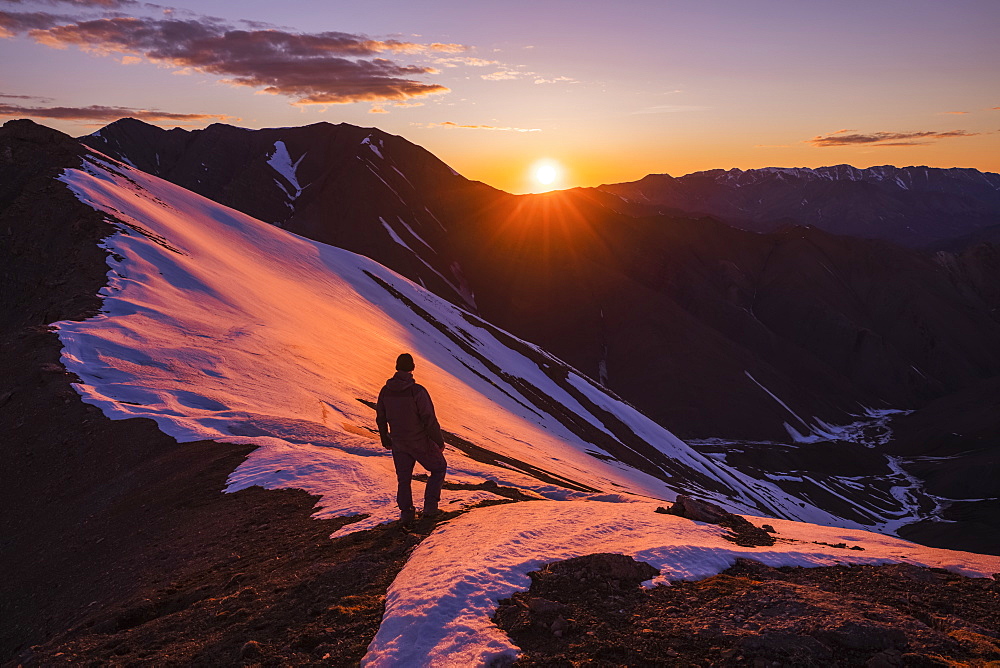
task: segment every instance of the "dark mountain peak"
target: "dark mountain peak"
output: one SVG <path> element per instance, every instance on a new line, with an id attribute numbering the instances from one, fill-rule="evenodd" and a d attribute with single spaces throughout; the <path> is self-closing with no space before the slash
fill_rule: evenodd
<path id="1" fill-rule="evenodd" d="M 83 155 L 87 152 L 85 147 L 68 135 L 26 119 L 7 121 L 0 129 L 0 208 L 10 201 L 33 179 L 52 177 L 67 168 L 79 166 Z"/>
<path id="2" fill-rule="evenodd" d="M 5 122 L 0 129 L 0 135 L 6 144 L 19 141 L 44 146 L 61 146 L 67 148 L 73 147 L 78 153 L 83 151 L 76 140 L 63 133 L 28 119 L 16 119 Z"/>

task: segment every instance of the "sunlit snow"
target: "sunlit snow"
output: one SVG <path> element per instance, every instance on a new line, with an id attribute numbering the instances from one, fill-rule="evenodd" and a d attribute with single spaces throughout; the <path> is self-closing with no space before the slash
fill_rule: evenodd
<path id="1" fill-rule="evenodd" d="M 449 479 L 460 482 L 493 480 L 551 498 L 565 499 L 612 491 L 670 500 L 678 490 L 659 479 L 616 461 L 587 454 L 598 449 L 521 395 L 520 386 L 532 387 L 612 439 L 602 420 L 546 375 L 539 364 L 507 346 L 466 313 L 366 258 L 290 234 L 144 173 L 104 163 L 67 171 L 62 178 L 85 202 L 121 221 L 119 232 L 106 240 L 111 268 L 102 315 L 88 321 L 59 323 L 65 364 L 81 378 L 79 393 L 113 417 L 151 417 L 164 431 L 183 441 L 206 439 L 260 445 L 231 478 L 231 490 L 253 485 L 302 488 L 321 496 L 319 514 L 367 516 L 343 531 L 359 530 L 394 519 L 391 460 L 374 435 L 373 402 L 398 353 L 411 350 L 418 359 L 417 379 L 430 389 L 445 429 L 460 439 L 524 465 L 482 463 L 449 446 Z M 632 431 L 693 470 L 727 481 L 729 494 L 703 494 L 741 513 L 766 507 L 786 517 L 843 525 L 844 520 L 804 503 L 768 482 L 754 481 L 703 456 L 642 415 L 570 374 L 570 382 L 619 415 Z M 454 506 L 483 499 L 483 493 L 453 492 L 447 498 Z"/>
<path id="2" fill-rule="evenodd" d="M 740 557 L 755 559 L 773 567 L 906 562 L 929 567 L 942 567 L 973 577 L 988 577 L 1000 568 L 1000 557 L 929 548 L 871 532 L 823 527 L 804 523 L 749 517 L 758 525 L 765 520 L 778 531 L 774 547 L 740 547 L 722 538 L 723 528 L 655 512 L 655 504 L 576 501 L 558 503 L 539 501 L 479 509 L 442 526 L 418 546 L 387 593 L 385 618 L 362 664 L 371 666 L 484 665 L 501 657 L 515 658 L 518 650 L 509 637 L 490 621 L 499 600 L 531 587 L 527 573 L 547 563 L 595 553 L 608 552 L 626 554 L 661 570 L 654 582 L 700 579 L 724 571 Z"/>

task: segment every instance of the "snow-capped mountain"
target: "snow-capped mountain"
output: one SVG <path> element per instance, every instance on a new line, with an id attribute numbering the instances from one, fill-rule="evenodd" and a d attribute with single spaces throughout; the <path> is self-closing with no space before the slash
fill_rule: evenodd
<path id="1" fill-rule="evenodd" d="M 1000 371 L 1000 358 L 992 342 L 1000 333 L 990 313 L 989 296 L 920 254 L 862 240 L 838 239 L 817 230 L 792 229 L 766 236 L 747 234 L 718 223 L 675 216 L 644 220 L 614 212 L 622 199 L 596 190 L 516 197 L 464 179 L 422 148 L 374 129 L 325 124 L 251 131 L 218 124 L 201 131 L 164 130 L 125 118 L 82 140 L 95 148 L 226 205 L 312 238 L 365 255 L 574 365 L 667 428 L 683 436 L 779 440 L 789 438 L 789 428 L 802 435 L 822 429 L 821 423 L 848 425 L 867 409 L 912 409 L 933 398 L 966 387 Z M 890 171 L 843 168 L 809 171 L 810 179 L 829 185 L 866 183 L 863 178 L 889 180 Z M 760 178 L 792 178 L 783 170 Z"/>
<path id="2" fill-rule="evenodd" d="M 734 474 L 697 453 L 555 358 L 492 327 L 361 256 L 289 234 L 161 180 L 96 157 L 61 177 L 82 201 L 111 217 L 122 231 L 104 242 L 113 257 L 102 315 L 90 321 L 58 324 L 66 366 L 82 380 L 78 387 L 87 402 L 118 418 L 149 417 L 179 441 L 208 439 L 265 445 L 234 475 L 233 485 L 294 486 L 323 495 L 326 514 L 365 513 L 369 519 L 348 528 L 357 531 L 394 517 L 389 460 L 374 436 L 371 404 L 397 352 L 412 349 L 420 361 L 420 378 L 433 392 L 458 460 L 452 466 L 457 480 L 496 479 L 495 468 L 536 494 L 627 492 L 659 497 L 694 486 L 700 495 L 727 495 L 735 484 L 749 500 L 762 493 L 729 478 Z M 339 480 L 370 481 L 345 491 Z M 656 480 L 660 478 L 681 486 L 675 491 Z M 797 504 L 788 499 L 781 502 L 793 513 Z"/>
<path id="3" fill-rule="evenodd" d="M 939 244 L 1000 224 L 1000 175 L 973 169 L 881 166 L 860 169 L 847 165 L 813 168 L 720 169 L 697 172 L 676 178 L 666 174 L 651 174 L 636 182 L 602 185 L 599 190 L 622 198 L 615 208 L 712 216 L 745 230 L 768 232 L 791 225 L 809 225 L 837 234 L 884 240 L 915 247 Z"/>
<path id="4" fill-rule="evenodd" d="M 538 348 L 492 326 L 366 258 L 288 233 L 145 173 L 97 155 L 60 177 L 83 202 L 108 216 L 120 232 L 104 241 L 111 267 L 101 315 L 89 321 L 58 323 L 67 369 L 78 376 L 83 399 L 115 418 L 148 417 L 180 441 L 208 440 L 261 445 L 232 477 L 231 486 L 296 487 L 321 495 L 321 516 L 356 514 L 367 518 L 344 528 L 345 533 L 372 527 L 395 517 L 391 464 L 373 433 L 372 403 L 397 352 L 411 349 L 420 361 L 419 378 L 430 388 L 454 451 L 451 477 L 458 482 L 476 484 L 489 479 L 548 499 L 628 494 L 671 500 L 676 493 L 693 493 L 739 510 L 826 523 L 866 526 L 855 513 L 841 519 L 832 509 L 806 504 L 767 479 L 752 480 L 714 458 L 703 456 L 583 375 Z M 880 489 L 869 502 L 858 500 L 879 528 L 888 529 L 911 519 L 903 505 L 878 515 L 887 500 Z M 493 494 L 451 495 L 454 505 L 493 498 Z"/>

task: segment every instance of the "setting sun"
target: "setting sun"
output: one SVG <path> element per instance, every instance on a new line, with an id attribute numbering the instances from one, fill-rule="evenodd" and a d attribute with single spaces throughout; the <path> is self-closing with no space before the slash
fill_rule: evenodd
<path id="1" fill-rule="evenodd" d="M 555 181 L 557 174 L 556 169 L 553 165 L 548 164 L 537 167 L 535 174 L 535 177 L 538 182 L 544 185 L 550 185 Z"/>
<path id="2" fill-rule="evenodd" d="M 557 188 L 561 186 L 563 181 L 564 171 L 560 164 L 551 160 L 545 159 L 534 163 L 530 169 L 531 179 L 536 186 L 541 186 L 541 189 L 545 190 L 553 187 Z"/>

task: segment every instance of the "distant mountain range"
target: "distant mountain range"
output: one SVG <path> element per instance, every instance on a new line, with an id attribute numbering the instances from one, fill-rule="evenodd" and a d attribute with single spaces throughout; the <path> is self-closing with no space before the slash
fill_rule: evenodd
<path id="1" fill-rule="evenodd" d="M 598 190 L 622 198 L 614 207 L 621 211 L 711 216 L 742 229 L 766 233 L 792 225 L 811 226 L 836 234 L 886 240 L 912 247 L 934 247 L 962 237 L 986 233 L 997 239 L 1000 229 L 1000 175 L 973 169 L 881 166 L 859 169 L 848 165 L 814 168 L 781 168 L 713 170 L 698 172 L 675 178 L 665 174 L 650 174 L 639 181 L 599 186 Z"/>

